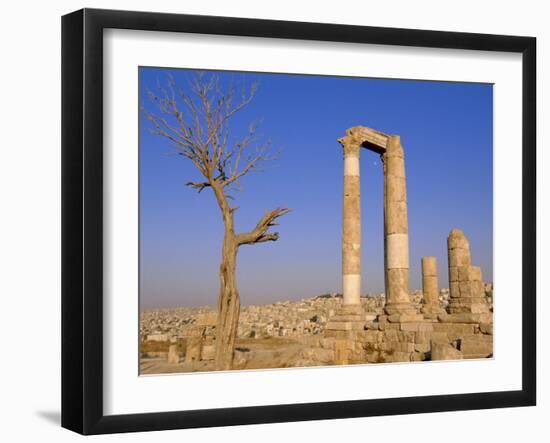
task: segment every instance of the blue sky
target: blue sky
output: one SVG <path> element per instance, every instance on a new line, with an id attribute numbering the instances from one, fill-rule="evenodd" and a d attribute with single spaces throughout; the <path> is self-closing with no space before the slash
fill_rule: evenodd
<path id="1" fill-rule="evenodd" d="M 221 83 L 259 82 L 259 88 L 254 101 L 234 118 L 231 128 L 235 137 L 242 135 L 251 121 L 262 120 L 260 131 L 281 154 L 261 172 L 249 174 L 242 180 L 243 190 L 236 195 L 236 227 L 239 232 L 251 229 L 266 209 L 283 206 L 293 211 L 280 219 L 280 240 L 241 248 L 238 254 L 237 279 L 243 304 L 268 303 L 279 300 L 293 300 L 341 290 L 341 224 L 343 173 L 342 148 L 336 141 L 350 126 L 363 125 L 391 134 L 399 134 L 405 151 L 409 213 L 410 289 L 421 288 L 421 256 L 434 255 L 438 260 L 440 287 L 448 287 L 446 237 L 452 228 L 462 228 L 470 241 L 473 263 L 481 266 L 486 281 L 492 281 L 493 172 L 492 167 L 493 85 L 479 84 L 276 74 L 219 72 Z M 140 112 L 140 298 L 141 308 L 207 305 L 215 305 L 218 288 L 218 275 L 223 227 L 218 206 L 209 188 L 199 194 L 184 184 L 201 178 L 190 161 L 177 155 L 167 140 L 150 133 L 148 122 Z M 361 152 L 362 267 L 363 293 L 383 293 L 383 176 L 379 156 L 363 148 Z M 194 71 L 140 67 L 140 104 L 150 111 L 158 111 L 146 95 L 147 89 L 154 90 L 158 81 L 165 83 L 169 74 L 185 89 Z"/>

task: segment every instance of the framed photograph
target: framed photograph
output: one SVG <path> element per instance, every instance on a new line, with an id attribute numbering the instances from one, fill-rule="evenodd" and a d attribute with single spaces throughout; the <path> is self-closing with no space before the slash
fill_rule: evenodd
<path id="1" fill-rule="evenodd" d="M 62 17 L 62 254 L 62 426 L 83 434 L 93 434 L 523 406 L 536 404 L 536 176 L 536 42 L 536 38 L 234 18 L 83 9 Z"/>

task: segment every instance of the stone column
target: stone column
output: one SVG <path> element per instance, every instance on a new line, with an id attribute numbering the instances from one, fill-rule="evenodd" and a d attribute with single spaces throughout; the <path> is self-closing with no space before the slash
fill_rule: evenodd
<path id="1" fill-rule="evenodd" d="M 409 287 L 409 260 L 407 200 L 404 153 L 400 141 L 400 136 L 388 136 L 386 151 L 382 156 L 384 167 L 384 223 L 385 247 L 386 313 L 390 315 L 395 314 L 414 314 L 416 309 L 410 304 Z"/>
<path id="2" fill-rule="evenodd" d="M 357 140 L 348 135 L 338 140 L 344 150 L 344 184 L 343 207 L 342 258 L 343 286 L 343 305 L 360 305 L 361 283 L 361 224 L 360 201 L 360 173 L 359 158 L 361 145 Z"/>
<path id="3" fill-rule="evenodd" d="M 422 312 L 426 318 L 437 318 L 437 315 L 442 312 L 439 301 L 438 275 L 437 270 L 437 261 L 436 257 L 433 257 L 423 257 L 421 261 L 422 269 L 422 278 L 423 296 L 424 306 L 423 304 Z"/>
<path id="4" fill-rule="evenodd" d="M 488 313 L 489 310 L 482 293 L 481 268 L 471 265 L 470 247 L 469 242 L 463 232 L 458 229 L 453 229 L 450 233 L 448 239 L 449 291 L 450 289 L 450 297 L 447 309 L 450 314 L 475 314 Z"/>

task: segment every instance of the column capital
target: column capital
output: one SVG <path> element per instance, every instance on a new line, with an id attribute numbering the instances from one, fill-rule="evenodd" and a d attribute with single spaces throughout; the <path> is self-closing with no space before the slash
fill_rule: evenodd
<path id="1" fill-rule="evenodd" d="M 387 149 L 385 153 L 386 157 L 399 157 L 404 158 L 404 152 L 399 135 L 392 135 L 388 137 Z"/>
<path id="2" fill-rule="evenodd" d="M 361 141 L 350 135 L 345 135 L 347 136 L 342 137 L 336 140 L 342 145 L 344 152 L 344 156 L 352 156 L 359 157 L 359 154 L 361 146 Z"/>

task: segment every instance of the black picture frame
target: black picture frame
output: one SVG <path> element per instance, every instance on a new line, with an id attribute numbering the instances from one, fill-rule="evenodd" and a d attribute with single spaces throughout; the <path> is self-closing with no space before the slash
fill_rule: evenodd
<path id="1" fill-rule="evenodd" d="M 536 38 L 525 37 L 416 30 L 207 16 L 83 9 L 64 16 L 62 20 L 62 426 L 82 434 L 95 434 L 312 420 L 525 406 L 536 405 Z M 108 28 L 324 41 L 507 52 L 521 54 L 523 71 L 522 123 L 522 209 L 522 267 L 522 390 L 494 392 L 298 404 L 289 404 L 122 415 L 103 415 L 103 300 L 102 296 L 103 262 L 103 30 Z"/>

